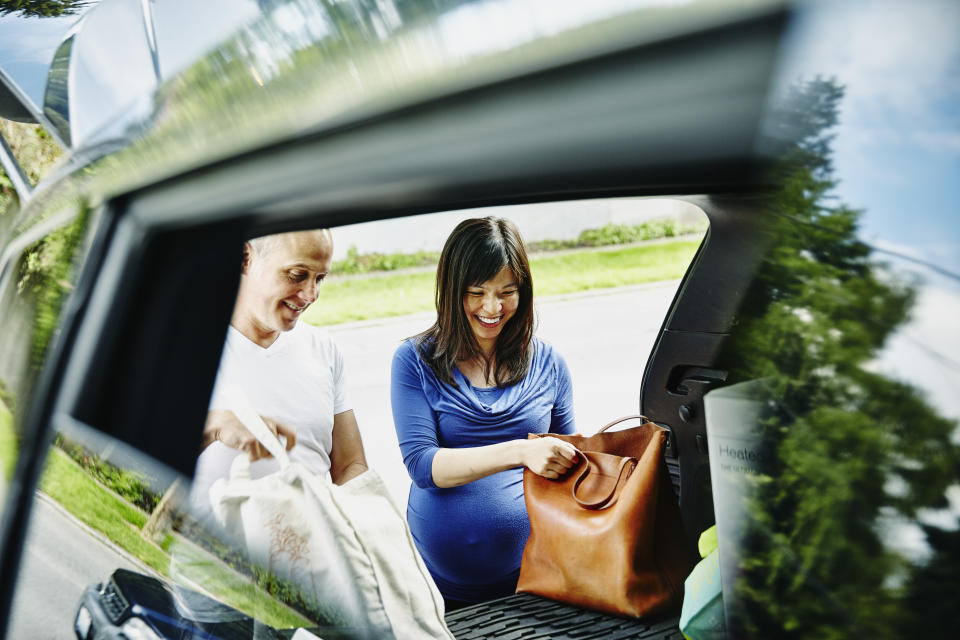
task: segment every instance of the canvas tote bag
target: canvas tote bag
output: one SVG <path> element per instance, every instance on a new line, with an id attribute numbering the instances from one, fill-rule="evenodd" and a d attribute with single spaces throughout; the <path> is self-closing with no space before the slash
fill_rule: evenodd
<path id="1" fill-rule="evenodd" d="M 638 415 L 612 421 L 593 436 L 532 434 L 528 437 L 556 437 L 571 443 L 581 452 L 577 466 L 559 480 L 551 480 L 524 469 L 524 492 L 531 528 L 523 555 L 517 591 L 532 593 L 594 610 L 633 617 L 638 617 L 663 611 L 677 605 L 682 597 L 684 579 L 692 565 L 686 557 L 680 512 L 662 456 L 667 442 L 667 431 Z M 610 433 L 607 428 L 632 418 L 643 418 L 643 425 Z"/>
<path id="2" fill-rule="evenodd" d="M 217 480 L 209 491 L 215 519 L 246 550 L 250 558 L 272 572 L 276 576 L 299 587 L 304 598 L 341 631 L 354 638 L 454 639 L 444 623 L 443 600 L 414 544 L 406 521 L 377 473 L 371 469 L 341 486 L 289 459 L 284 447 L 240 393 L 231 393 L 231 410 L 281 465 L 279 472 L 251 480 L 248 455 L 239 455 L 234 460 L 229 479 Z"/>

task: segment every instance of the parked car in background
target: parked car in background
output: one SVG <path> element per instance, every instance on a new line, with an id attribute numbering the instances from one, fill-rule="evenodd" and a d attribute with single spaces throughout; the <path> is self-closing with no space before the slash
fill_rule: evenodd
<path id="1" fill-rule="evenodd" d="M 237 289 L 239 257 L 244 240 L 273 232 L 391 220 L 435 212 L 628 197 L 684 200 L 702 211 L 710 225 L 657 331 L 649 357 L 630 363 L 637 411 L 671 430 L 666 458 L 687 532 L 682 544 L 693 557 L 700 532 L 717 523 L 726 635 L 732 638 L 935 638 L 960 627 L 956 578 L 960 563 L 960 333 L 960 222 L 953 212 L 959 197 L 960 7 L 954 2 L 564 2 L 461 0 L 275 0 L 212 2 L 102 0 L 48 18 L 5 8 L 0 16 L 0 118 L 40 124 L 63 150 L 61 159 L 34 185 L 7 143 L 0 150 L 13 204 L 0 214 L 0 613 L 8 637 L 128 638 L 292 636 L 298 626 L 330 638 L 335 631 L 280 591 L 216 592 L 198 576 L 188 588 L 220 602 L 220 622 L 198 621 L 169 576 L 169 539 L 89 563 L 66 539 L 104 535 L 104 505 L 89 498 L 96 485 L 77 479 L 36 492 L 67 451 L 139 474 L 157 495 L 192 479 L 201 431 Z M 458 638 L 681 637 L 675 612 L 648 621 L 615 618 L 522 594 L 448 613 L 447 623 Z M 25 549 L 62 550 L 31 563 Z M 231 556 L 210 540 L 205 552 Z"/>

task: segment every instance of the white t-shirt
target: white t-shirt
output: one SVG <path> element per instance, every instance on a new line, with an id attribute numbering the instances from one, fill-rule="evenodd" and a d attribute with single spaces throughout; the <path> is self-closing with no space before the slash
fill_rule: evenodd
<path id="1" fill-rule="evenodd" d="M 332 447 L 333 416 L 352 408 L 347 397 L 343 356 L 327 332 L 299 321 L 292 330 L 281 333 L 273 344 L 266 348 L 260 347 L 231 326 L 228 332 L 209 409 L 230 409 L 227 389 L 234 389 L 244 394 L 252 408 L 261 414 L 296 430 L 297 443 L 289 453 L 291 459 L 319 474 L 327 473 L 331 466 L 329 454 Z M 209 511 L 209 488 L 217 479 L 228 477 L 231 463 L 239 452 L 217 441 L 209 445 L 198 458 L 191 493 L 191 503 L 202 513 Z M 280 469 L 274 459 L 262 459 L 251 464 L 251 477 L 261 477 Z"/>

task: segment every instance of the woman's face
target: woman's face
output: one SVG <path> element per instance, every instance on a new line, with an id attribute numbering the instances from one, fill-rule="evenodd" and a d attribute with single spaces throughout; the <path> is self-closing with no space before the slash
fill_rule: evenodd
<path id="1" fill-rule="evenodd" d="M 515 313 L 519 304 L 519 290 L 516 276 L 510 268 L 505 266 L 492 279 L 480 284 L 467 287 L 463 297 L 463 307 L 469 323 L 482 349 L 486 351 L 492 349 L 504 325 Z"/>

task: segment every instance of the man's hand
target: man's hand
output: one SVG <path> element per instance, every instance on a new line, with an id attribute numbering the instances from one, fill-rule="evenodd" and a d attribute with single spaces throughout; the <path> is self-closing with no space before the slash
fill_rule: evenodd
<path id="1" fill-rule="evenodd" d="M 272 456 L 239 420 L 231 410 L 212 410 L 208 412 L 203 434 L 202 449 L 206 448 L 211 443 L 218 440 L 227 446 L 247 453 L 252 461 Z M 295 430 L 267 417 L 261 416 L 267 426 L 274 435 L 286 437 L 286 448 L 288 452 L 296 443 L 296 435 Z"/>

